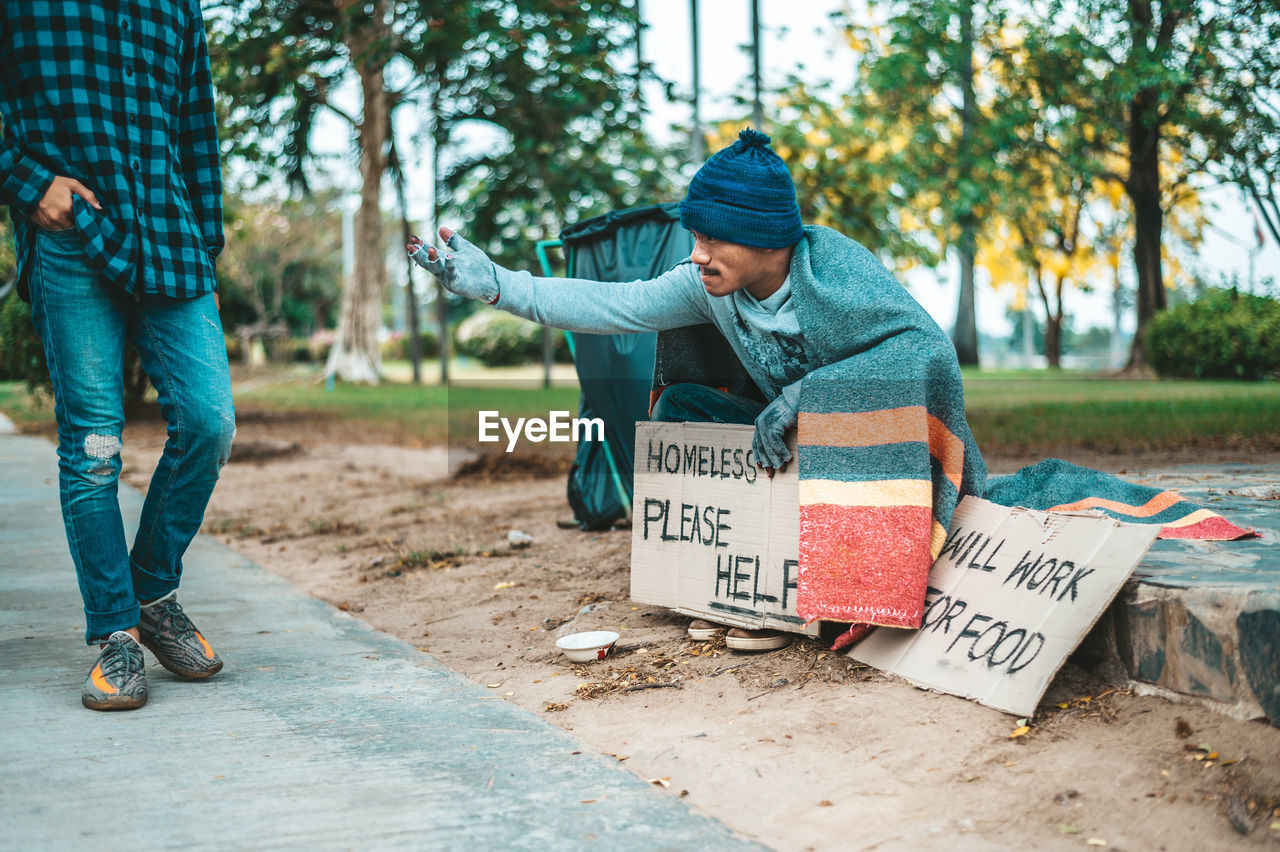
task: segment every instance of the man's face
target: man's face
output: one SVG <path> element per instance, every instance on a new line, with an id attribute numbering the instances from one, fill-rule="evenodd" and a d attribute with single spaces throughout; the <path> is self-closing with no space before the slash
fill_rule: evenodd
<path id="1" fill-rule="evenodd" d="M 714 238 L 698 232 L 691 232 L 696 240 L 690 259 L 699 267 L 703 285 L 711 296 L 727 296 L 738 290 L 746 288 L 755 295 L 762 285 L 768 286 L 777 275 L 777 249 L 764 249 L 732 243 Z M 781 284 L 780 277 L 776 283 Z"/>

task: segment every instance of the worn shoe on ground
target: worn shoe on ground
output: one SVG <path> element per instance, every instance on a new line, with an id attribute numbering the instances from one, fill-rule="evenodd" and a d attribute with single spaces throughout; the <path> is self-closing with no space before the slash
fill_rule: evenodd
<path id="1" fill-rule="evenodd" d="M 178 676 L 194 679 L 204 679 L 216 674 L 224 664 L 200 632 L 194 627 L 177 600 L 175 591 L 164 597 L 141 607 L 139 630 L 142 642 L 165 668 Z"/>
<path id="2" fill-rule="evenodd" d="M 139 708 L 145 704 L 148 696 L 142 647 L 128 632 L 116 631 L 108 638 L 94 666 L 87 677 L 82 688 L 82 704 L 87 708 L 95 710 L 127 710 Z"/>
<path id="3" fill-rule="evenodd" d="M 701 619 L 694 619 L 689 624 L 687 630 L 687 634 L 689 638 L 695 641 L 710 641 L 723 634 L 726 629 L 724 625 L 717 624 Z"/>
<path id="4" fill-rule="evenodd" d="M 772 650 L 785 647 L 791 643 L 792 639 L 790 634 L 780 631 L 767 629 L 761 630 L 749 630 L 741 628 L 731 628 L 726 635 L 726 644 L 731 650 L 754 651 Z"/>

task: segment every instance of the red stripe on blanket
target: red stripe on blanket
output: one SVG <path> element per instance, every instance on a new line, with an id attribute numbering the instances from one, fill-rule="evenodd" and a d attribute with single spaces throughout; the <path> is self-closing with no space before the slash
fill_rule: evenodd
<path id="1" fill-rule="evenodd" d="M 1258 537 L 1258 533 L 1253 530 L 1239 527 L 1220 516 L 1215 515 L 1193 524 L 1180 527 L 1163 527 L 1158 537 L 1165 539 L 1183 539 L 1225 541 Z"/>
<path id="2" fill-rule="evenodd" d="M 929 507 L 856 507 L 817 504 L 800 506 L 800 543 L 797 612 L 802 618 L 865 623 L 884 626 L 919 628 L 929 571 L 933 561 L 929 548 L 932 516 Z"/>

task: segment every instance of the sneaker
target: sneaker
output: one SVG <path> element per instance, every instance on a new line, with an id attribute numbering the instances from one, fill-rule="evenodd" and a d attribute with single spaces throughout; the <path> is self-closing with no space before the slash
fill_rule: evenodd
<path id="1" fill-rule="evenodd" d="M 754 651 L 772 650 L 785 647 L 791 643 L 792 638 L 790 634 L 775 630 L 748 630 L 741 628 L 733 628 L 726 633 L 726 646 L 733 650 Z"/>
<path id="2" fill-rule="evenodd" d="M 716 624 L 703 619 L 694 619 L 689 624 L 687 630 L 687 634 L 692 641 L 711 641 L 724 634 L 726 628 L 722 625 Z"/>
<path id="3" fill-rule="evenodd" d="M 142 647 L 128 632 L 116 631 L 110 635 L 82 688 L 82 704 L 87 708 L 95 710 L 127 710 L 139 708 L 145 704 L 148 696 Z"/>
<path id="4" fill-rule="evenodd" d="M 216 674 L 224 664 L 200 632 L 194 627 L 177 600 L 175 590 L 164 597 L 141 607 L 139 627 L 141 641 L 156 657 L 160 664 L 171 672 L 184 678 L 203 679 Z"/>

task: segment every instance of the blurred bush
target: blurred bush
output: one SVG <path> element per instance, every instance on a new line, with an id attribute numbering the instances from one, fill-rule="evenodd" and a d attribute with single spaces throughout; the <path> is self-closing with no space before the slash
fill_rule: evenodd
<path id="1" fill-rule="evenodd" d="M 410 339 L 408 335 L 397 333 L 381 345 L 381 357 L 385 360 L 402 360 L 406 361 L 410 359 L 409 345 Z M 438 357 L 438 335 L 433 331 L 419 331 L 419 353 L 422 359 L 432 359 Z"/>
<path id="2" fill-rule="evenodd" d="M 0 381 L 24 381 L 31 390 L 50 390 L 48 371 L 41 342 L 32 324 L 30 305 L 20 299 L 15 293 L 11 293 L 0 305 Z"/>
<path id="3" fill-rule="evenodd" d="M 542 361 L 542 328 L 536 324 L 499 310 L 481 309 L 457 325 L 454 332 L 454 342 L 457 354 L 476 358 L 487 367 L 509 366 Z M 571 361 L 563 331 L 553 330 L 555 362 L 566 363 Z"/>
<path id="4" fill-rule="evenodd" d="M 1195 300 L 1178 305 L 1154 317 L 1146 326 L 1144 342 L 1148 362 L 1160 376 L 1186 378 L 1234 378 L 1254 380 L 1277 376 L 1280 371 L 1280 300 L 1239 292 L 1234 289 L 1210 289 Z"/>

